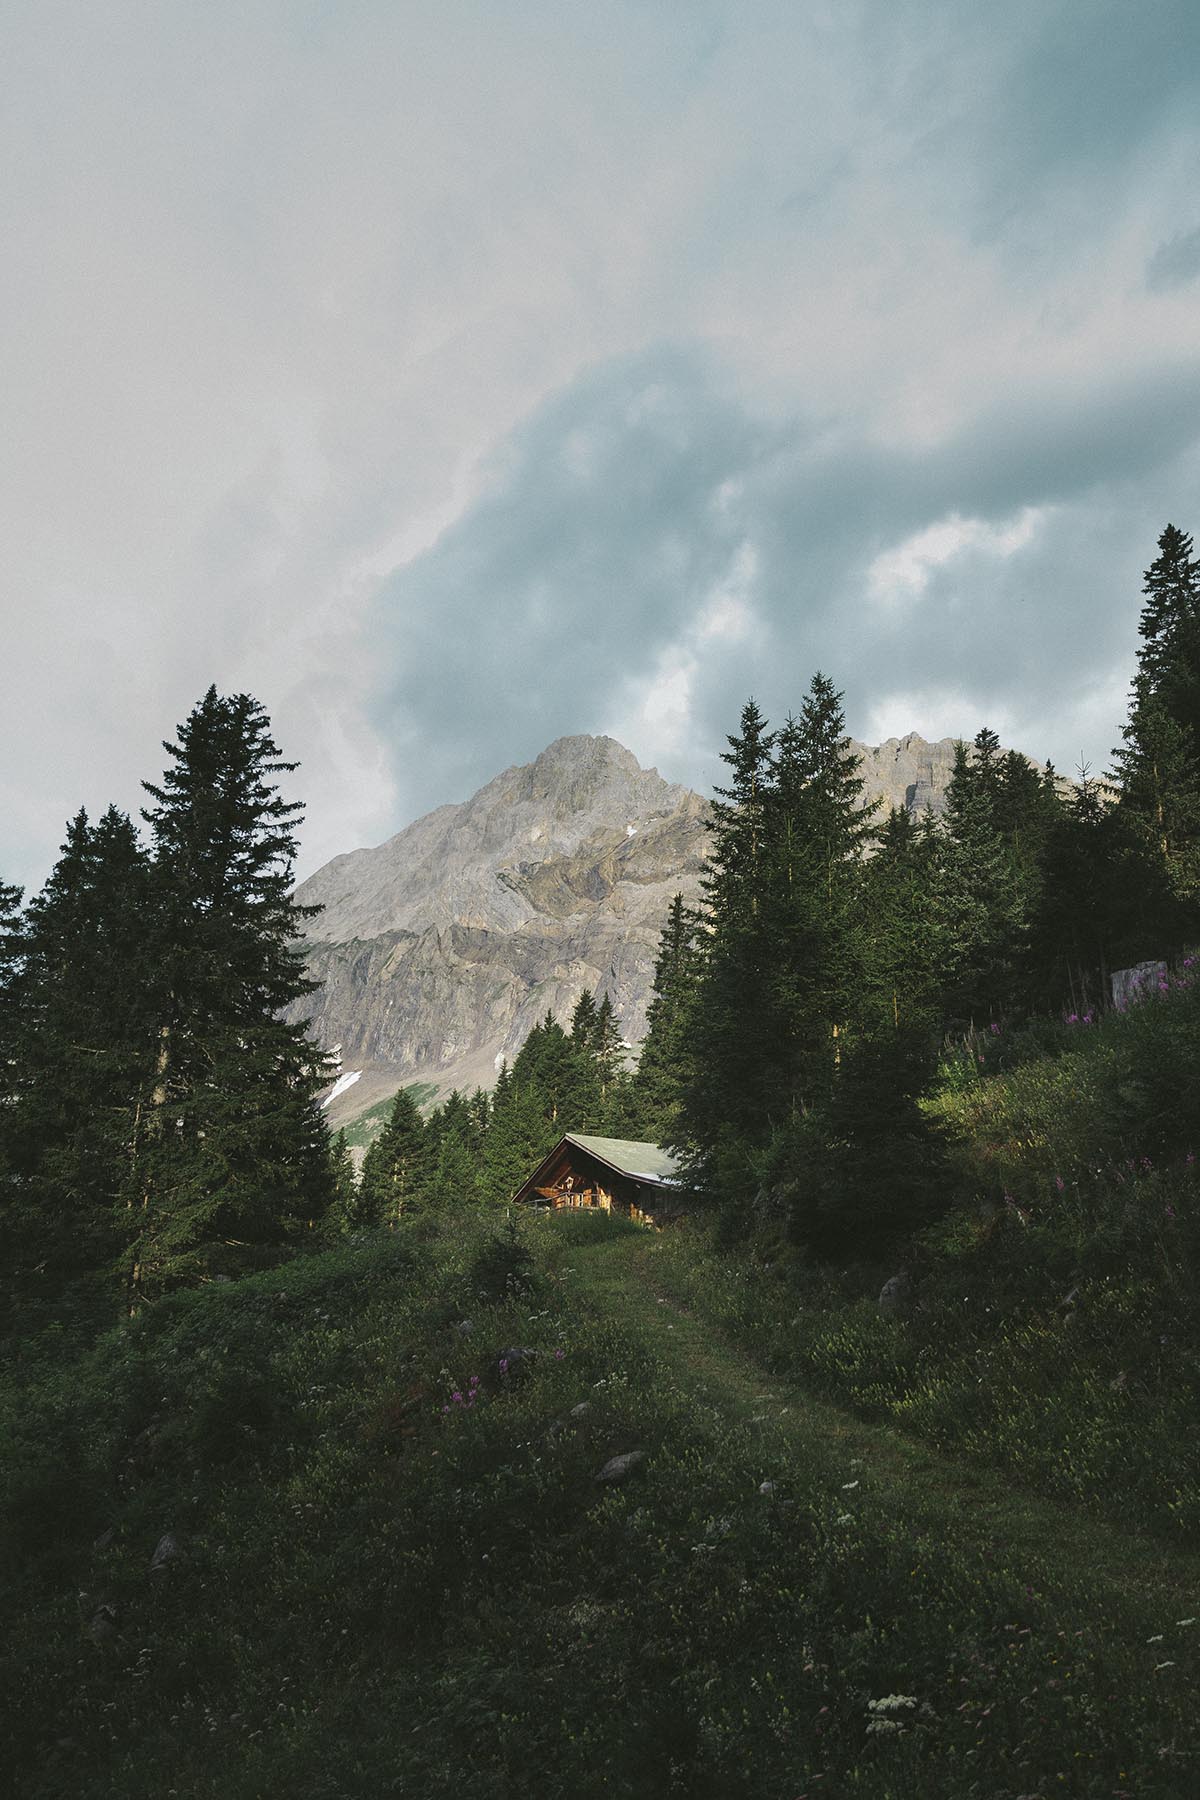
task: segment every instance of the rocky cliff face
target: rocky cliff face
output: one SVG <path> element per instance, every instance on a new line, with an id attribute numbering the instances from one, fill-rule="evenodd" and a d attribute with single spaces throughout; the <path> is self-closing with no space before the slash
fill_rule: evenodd
<path id="1" fill-rule="evenodd" d="M 707 850 L 707 802 L 686 788 L 669 784 L 610 737 L 560 738 L 529 765 L 507 770 L 463 804 L 441 807 L 380 846 L 335 858 L 300 887 L 297 899 L 325 909 L 312 923 L 309 970 L 323 985 L 297 1012 L 310 1018 L 322 1044 L 340 1047 L 344 1067 L 368 1072 L 333 1110 L 349 1115 L 405 1080 L 434 1080 L 443 1088 L 490 1083 L 501 1056 L 513 1057 L 528 1031 L 548 1010 L 565 1020 L 585 987 L 610 995 L 627 1040 L 634 1045 L 643 1037 L 659 932 L 674 893 L 697 898 Z M 912 735 L 861 751 L 869 792 L 890 804 L 941 807 L 953 759 L 953 741 L 930 744 Z"/>

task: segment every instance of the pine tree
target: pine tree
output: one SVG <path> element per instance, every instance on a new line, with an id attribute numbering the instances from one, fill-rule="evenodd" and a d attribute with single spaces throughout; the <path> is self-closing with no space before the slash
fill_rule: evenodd
<path id="1" fill-rule="evenodd" d="M 695 1000 L 695 1031 L 703 1050 L 690 1071 L 679 1112 L 678 1137 L 673 1144 L 695 1181 L 731 1194 L 750 1178 L 749 1153 L 769 1108 L 770 1043 L 763 1026 L 768 1010 L 770 960 L 763 919 L 767 809 L 775 780 L 772 754 L 775 737 L 753 699 L 742 710 L 739 736 L 729 736 L 722 758 L 732 771 L 729 787 L 718 788 L 711 808 L 708 871 L 703 885 L 704 951 Z"/>
<path id="2" fill-rule="evenodd" d="M 578 999 L 573 1012 L 569 1033 L 572 1043 L 585 1054 L 590 1055 L 594 1052 L 596 1045 L 597 1010 L 594 991 L 585 989 Z"/>
<path id="3" fill-rule="evenodd" d="M 1145 600 L 1139 627 L 1142 640 L 1122 746 L 1114 752 L 1114 776 L 1120 786 L 1119 811 L 1131 852 L 1127 866 L 1131 913 L 1138 915 L 1134 953 L 1159 953 L 1200 929 L 1200 563 L 1193 558 L 1191 537 L 1169 524 L 1159 539 L 1159 556 L 1145 574 Z"/>
<path id="4" fill-rule="evenodd" d="M 654 994 L 647 1012 L 647 1030 L 630 1093 L 626 1129 L 618 1133 L 666 1144 L 675 1138 L 684 1089 L 692 1076 L 696 1034 L 692 1017 L 701 965 L 700 919 L 678 893 L 674 897 L 660 940 L 654 975 Z"/>
<path id="5" fill-rule="evenodd" d="M 1129 719 L 1122 729 L 1123 746 L 1114 753 L 1115 773 L 1120 785 L 1120 810 L 1141 868 L 1129 871 L 1144 890 L 1143 934 L 1145 952 L 1164 948 L 1184 932 L 1200 907 L 1200 762 L 1186 726 L 1175 716 L 1145 670 L 1134 678 Z"/>
<path id="6" fill-rule="evenodd" d="M 325 1221 L 325 1231 L 335 1236 L 357 1229 L 361 1223 L 358 1204 L 359 1186 L 352 1154 L 346 1139 L 345 1131 L 341 1128 L 331 1143 L 330 1150 L 333 1196 Z"/>
<path id="7" fill-rule="evenodd" d="M 772 1112 L 777 1127 L 828 1101 L 839 1059 L 840 1043 L 862 1000 L 867 937 L 861 902 L 864 885 L 863 851 L 873 834 L 874 803 L 863 803 L 859 763 L 846 734 L 840 696 L 820 672 L 814 678 L 798 719 L 789 720 L 779 740 L 776 789 L 769 808 L 770 890 L 768 903 L 772 966 L 772 1030 L 778 1057 Z"/>
<path id="8" fill-rule="evenodd" d="M 212 687 L 165 748 L 171 760 L 160 785 L 144 784 L 156 804 L 143 814 L 152 831 L 158 919 L 155 939 L 147 948 L 157 973 L 159 1010 L 157 1053 L 146 1124 L 146 1149 L 126 1200 L 134 1219 L 128 1278 L 131 1307 L 173 1282 L 223 1266 L 243 1267 L 257 1247 L 290 1239 L 321 1216 L 333 1197 L 327 1131 L 315 1097 L 328 1078 L 327 1063 L 300 1025 L 284 1021 L 282 1011 L 310 991 L 299 942 L 307 910 L 290 897 L 300 803 L 283 801 L 274 780 L 297 766 L 282 760 L 262 706 L 248 695 L 221 697 Z"/>
<path id="9" fill-rule="evenodd" d="M 363 1160 L 357 1207 L 358 1216 L 363 1224 L 377 1226 L 394 1223 L 419 1200 L 420 1186 L 426 1172 L 425 1125 L 410 1088 L 401 1088 L 396 1094 L 386 1123 L 367 1150 Z"/>
<path id="10" fill-rule="evenodd" d="M 1031 926 L 1033 992 L 1042 997 L 1044 1004 L 1067 1005 L 1079 1015 L 1098 1007 L 1106 997 L 1114 955 L 1129 934 L 1128 885 L 1123 877 L 1126 852 L 1124 823 L 1085 767 L 1066 804 L 1060 807 L 1047 836 L 1042 859 L 1042 882 Z"/>
<path id="11" fill-rule="evenodd" d="M 29 905 L 21 945 L 18 1016 L 21 1039 L 6 1126 L 13 1177 L 9 1194 L 7 1234 L 14 1253 L 40 1268 L 47 1288 L 101 1271 L 119 1252 L 124 1223 L 114 1214 L 118 1196 L 139 1151 L 139 1103 L 153 1058 L 155 1020 L 146 939 L 153 929 L 150 867 L 129 819 L 110 807 L 94 828 L 82 811 L 70 822 L 60 857 L 44 889 Z"/>
<path id="12" fill-rule="evenodd" d="M 732 1198 L 753 1189 L 764 1150 L 776 1134 L 797 1129 L 810 1113 L 827 1105 L 846 1031 L 862 987 L 865 925 L 858 899 L 873 807 L 862 803 L 862 780 L 845 729 L 840 696 L 825 676 L 815 676 L 802 710 L 776 737 L 752 705 L 743 714 L 743 737 L 730 740 L 729 760 L 737 778 L 717 813 L 710 875 L 705 891 L 708 928 L 694 1011 L 698 1055 L 682 1101 L 679 1145 L 696 1179 Z"/>
<path id="13" fill-rule="evenodd" d="M 533 1083 L 528 1081 L 518 1086 L 506 1064 L 502 1069 L 493 1097 L 490 1122 L 483 1146 L 479 1187 L 483 1198 L 502 1204 L 509 1200 L 536 1165 L 562 1134 L 555 1125 L 548 1123 L 543 1102 Z"/>
<path id="14" fill-rule="evenodd" d="M 870 922 L 865 954 L 865 978 L 861 1010 L 862 1025 L 873 1036 L 913 1034 L 915 1040 L 938 1032 L 941 1022 L 942 974 L 947 958 L 935 899 L 940 883 L 944 839 L 930 810 L 915 821 L 904 807 L 893 809 L 881 830 L 877 850 L 864 867 L 864 903 Z"/>
<path id="15" fill-rule="evenodd" d="M 1139 654 L 1139 671 L 1187 736 L 1193 755 L 1200 750 L 1200 560 L 1192 558 L 1193 539 L 1169 523 L 1158 540 L 1159 556 L 1145 573 L 1143 593 L 1147 596 L 1138 628 L 1144 643 Z"/>
<path id="16" fill-rule="evenodd" d="M 606 993 L 597 1009 L 592 1056 L 598 1083 L 601 1111 L 611 1102 L 626 1073 L 627 1047 L 621 1033 L 611 998 Z"/>
<path id="17" fill-rule="evenodd" d="M 1012 852 L 1000 833 L 998 818 L 998 776 L 993 767 L 983 776 L 962 743 L 958 745 L 947 797 L 945 846 L 937 895 L 940 932 L 948 954 L 944 977 L 944 1002 L 950 1017 L 960 1024 L 994 1022 L 1010 1008 L 1019 989 L 1028 941 L 1028 915 Z"/>
<path id="18" fill-rule="evenodd" d="M 429 1119 L 426 1142 L 428 1153 L 424 1191 L 431 1204 L 442 1209 L 454 1209 L 471 1203 L 479 1197 L 482 1148 L 470 1098 L 455 1089 Z"/>

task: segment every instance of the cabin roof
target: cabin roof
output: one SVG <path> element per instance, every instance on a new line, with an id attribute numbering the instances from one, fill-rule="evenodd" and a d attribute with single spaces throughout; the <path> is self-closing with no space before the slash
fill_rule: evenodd
<path id="1" fill-rule="evenodd" d="M 678 1161 L 668 1151 L 652 1143 L 568 1133 L 563 1141 L 573 1144 L 628 1178 L 639 1182 L 662 1186 L 679 1186 Z"/>

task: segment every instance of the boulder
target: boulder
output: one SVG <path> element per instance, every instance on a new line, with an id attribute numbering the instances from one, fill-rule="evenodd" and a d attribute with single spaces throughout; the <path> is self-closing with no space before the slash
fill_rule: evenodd
<path id="1" fill-rule="evenodd" d="M 497 1373 L 501 1379 L 510 1381 L 527 1377 L 531 1372 L 538 1353 L 533 1348 L 513 1346 L 499 1350 L 496 1361 Z"/>
<path id="2" fill-rule="evenodd" d="M 912 1297 L 911 1281 L 906 1271 L 901 1270 L 884 1284 L 879 1295 L 878 1306 L 880 1313 L 886 1317 L 898 1317 L 904 1315 L 910 1308 Z"/>
<path id="3" fill-rule="evenodd" d="M 646 1450 L 636 1449 L 629 1452 L 613 1457 L 600 1469 L 595 1478 L 598 1483 L 617 1484 L 624 1481 L 631 1473 L 645 1462 L 647 1455 Z"/>
<path id="4" fill-rule="evenodd" d="M 181 1556 L 181 1548 L 175 1532 L 167 1532 L 159 1540 L 150 1564 L 150 1572 L 160 1572 L 168 1567 Z"/>

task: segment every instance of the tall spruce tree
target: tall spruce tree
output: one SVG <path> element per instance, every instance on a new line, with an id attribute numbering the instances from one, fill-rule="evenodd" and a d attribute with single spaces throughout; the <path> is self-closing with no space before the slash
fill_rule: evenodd
<path id="1" fill-rule="evenodd" d="M 863 993 L 867 936 L 862 906 L 865 846 L 873 836 L 874 803 L 863 803 L 859 760 L 847 737 L 840 695 L 821 672 L 816 673 L 798 719 L 789 719 L 778 741 L 776 783 L 768 809 L 769 866 L 767 917 L 772 969 L 770 1031 L 775 1041 L 776 1065 L 771 1102 L 771 1123 L 779 1128 L 829 1101 L 843 1038 L 855 1016 Z"/>
<path id="2" fill-rule="evenodd" d="M 22 1041 L 7 1124 L 13 1173 L 7 1211 L 14 1251 L 41 1271 L 45 1288 L 104 1271 L 118 1255 L 127 1224 L 117 1209 L 119 1196 L 139 1153 L 139 1104 L 153 1059 L 155 1018 L 146 940 L 153 930 L 150 865 L 128 818 L 111 806 L 93 827 L 82 810 L 70 823 L 59 860 L 41 893 L 30 903 L 23 933 L 18 1012 Z"/>
<path id="3" fill-rule="evenodd" d="M 171 760 L 160 784 L 144 784 L 156 804 L 144 812 L 154 847 L 157 929 L 146 953 L 153 959 L 158 985 L 157 1054 L 143 1129 L 145 1148 L 126 1200 L 134 1221 L 127 1274 L 131 1307 L 171 1284 L 218 1268 L 246 1266 L 259 1247 L 292 1239 L 323 1214 L 333 1197 L 328 1132 L 315 1098 L 328 1077 L 328 1065 L 301 1025 L 284 1021 L 283 1010 L 309 992 L 299 941 L 308 910 L 290 896 L 300 804 L 282 799 L 275 778 L 297 766 L 282 760 L 263 707 L 249 695 L 220 696 L 212 687 L 165 747 Z"/>
<path id="4" fill-rule="evenodd" d="M 1028 910 L 1012 852 L 1002 835 L 999 813 L 999 767 L 994 755 L 979 764 L 961 742 L 957 747 L 945 814 L 946 838 L 938 892 L 940 934 L 948 955 L 944 976 L 944 1002 L 949 1018 L 962 1025 L 994 1022 L 1011 1008 L 1020 990 L 1028 939 Z M 976 738 L 977 751 L 981 740 L 995 738 L 985 730 Z"/>
<path id="5" fill-rule="evenodd" d="M 368 1148 L 363 1160 L 355 1216 L 364 1225 L 378 1226 L 393 1224 L 419 1201 L 422 1182 L 426 1176 L 428 1156 L 425 1144 L 425 1125 L 410 1088 L 404 1087 L 397 1092 L 384 1127 Z"/>
<path id="6" fill-rule="evenodd" d="M 1142 640 L 1122 744 L 1114 753 L 1114 777 L 1119 785 L 1119 812 L 1129 852 L 1126 869 L 1132 927 L 1126 954 L 1160 953 L 1200 930 L 1200 562 L 1193 558 L 1191 537 L 1169 524 L 1159 539 L 1159 556 L 1145 574 L 1145 600 L 1139 627 Z"/>
<path id="7" fill-rule="evenodd" d="M 725 755 L 736 777 L 714 808 L 713 844 L 705 893 L 707 930 L 694 1014 L 698 1054 L 683 1096 L 678 1143 L 696 1177 L 729 1198 L 745 1197 L 757 1182 L 761 1156 L 775 1135 L 788 1132 L 827 1103 L 862 979 L 864 923 L 858 899 L 873 807 L 862 804 L 862 780 L 846 733 L 840 695 L 824 675 L 816 674 L 799 716 L 773 735 L 752 702 L 742 714 L 742 732 Z"/>
<path id="8" fill-rule="evenodd" d="M 695 1179 L 718 1191 L 735 1194 L 750 1178 L 750 1152 L 770 1104 L 771 1044 L 762 1027 L 769 1007 L 770 956 L 764 925 L 766 818 L 774 780 L 773 748 L 775 736 L 753 698 L 743 707 L 738 736 L 729 735 L 722 759 L 731 771 L 728 787 L 718 787 L 711 809 L 708 868 L 701 894 L 706 931 L 695 1005 L 695 1030 L 703 1051 L 692 1066 L 682 1097 L 675 1148 Z"/>
<path id="9" fill-rule="evenodd" d="M 684 1090 L 692 1076 L 695 1039 L 693 1013 L 701 965 L 701 922 L 698 913 L 686 906 L 681 892 L 675 895 L 660 938 L 653 983 L 654 991 L 647 1015 L 647 1030 L 629 1097 L 628 1117 L 621 1135 L 644 1137 L 659 1143 L 670 1143 L 676 1136 Z"/>

